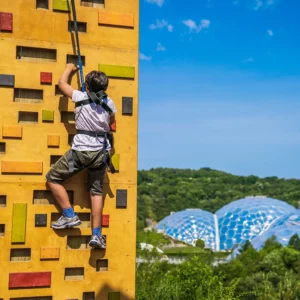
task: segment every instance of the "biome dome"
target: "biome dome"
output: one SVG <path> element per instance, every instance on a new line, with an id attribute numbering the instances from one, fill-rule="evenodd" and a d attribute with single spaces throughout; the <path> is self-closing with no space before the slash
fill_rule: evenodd
<path id="1" fill-rule="evenodd" d="M 281 243 L 284 246 L 288 245 L 290 239 L 294 234 L 298 234 L 300 238 L 300 210 L 291 214 L 282 217 L 275 221 L 268 230 L 255 238 L 251 242 L 255 249 L 260 250 L 263 246 L 266 240 L 274 236 L 276 237 L 277 241 Z"/>
<path id="2" fill-rule="evenodd" d="M 264 245 L 265 241 L 274 236 L 276 237 L 276 240 L 284 246 L 288 245 L 290 239 L 294 234 L 298 234 L 299 238 L 300 236 L 300 226 L 286 226 L 282 225 L 284 226 L 279 226 L 275 228 L 272 228 L 268 230 L 251 241 L 251 243 L 255 249 L 260 250 Z"/>
<path id="3" fill-rule="evenodd" d="M 296 225 L 300 226 L 300 210 L 296 210 L 290 214 L 285 215 L 276 219 L 271 225 L 270 227 L 272 228 L 276 228 L 276 227 L 284 225 L 288 226 L 292 225 Z"/>
<path id="4" fill-rule="evenodd" d="M 269 227 L 274 221 L 280 217 L 297 211 L 294 207 L 282 201 L 261 196 L 259 197 L 249 197 L 232 202 L 219 210 L 216 213 L 218 221 L 219 230 L 220 250 L 232 249 L 235 244 L 242 244 L 246 241 L 252 239 L 269 228 Z"/>
<path id="5" fill-rule="evenodd" d="M 200 239 L 204 240 L 206 247 L 210 248 L 217 251 L 224 250 L 231 250 L 234 245 L 241 245 L 247 240 L 251 240 L 263 233 L 274 224 L 281 221 L 283 217 L 299 214 L 300 220 L 300 211 L 288 204 L 282 201 L 262 196 L 256 197 L 249 197 L 234 201 L 219 210 L 215 214 L 199 209 L 189 209 L 171 214 L 165 218 L 156 225 L 156 229 L 161 231 L 173 238 L 184 242 L 188 244 L 195 245 L 196 240 Z"/>
<path id="6" fill-rule="evenodd" d="M 214 250 L 216 246 L 215 243 L 216 240 L 215 223 L 214 215 L 212 213 L 199 209 L 188 209 L 186 210 L 177 212 L 170 215 L 166 217 L 156 225 L 156 229 L 163 232 L 173 238 L 184 242 L 188 244 L 194 244 L 196 240 L 200 239 L 204 240 L 206 246 Z"/>

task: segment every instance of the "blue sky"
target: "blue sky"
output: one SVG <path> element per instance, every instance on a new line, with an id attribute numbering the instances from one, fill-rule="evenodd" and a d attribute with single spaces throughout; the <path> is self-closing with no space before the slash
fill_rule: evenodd
<path id="1" fill-rule="evenodd" d="M 300 20 L 297 14 L 300 10 L 300 1 L 289 0 L 140 0 L 140 59 L 139 82 L 139 169 L 147 169 L 155 167 L 189 168 L 196 169 L 208 167 L 240 175 L 276 176 L 287 178 L 300 178 Z"/>

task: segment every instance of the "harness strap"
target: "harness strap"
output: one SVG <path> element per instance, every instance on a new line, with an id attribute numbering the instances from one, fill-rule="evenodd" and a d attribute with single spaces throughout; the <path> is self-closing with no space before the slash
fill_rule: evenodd
<path id="1" fill-rule="evenodd" d="M 71 148 L 68 153 L 68 159 L 69 173 L 75 172 L 74 171 L 74 162 L 73 155 L 73 151 Z"/>
<path id="2" fill-rule="evenodd" d="M 107 132 L 99 132 L 84 130 L 77 130 L 77 134 L 83 134 L 94 137 L 102 137 L 106 139 L 107 137 Z M 104 141 L 105 143 L 106 145 L 106 141 Z"/>
<path id="3" fill-rule="evenodd" d="M 75 106 L 76 108 L 83 105 L 87 105 L 92 103 L 94 102 L 90 99 L 86 99 L 88 100 L 83 100 L 75 103 Z"/>
<path id="4" fill-rule="evenodd" d="M 114 174 L 116 171 L 113 164 L 111 160 L 111 158 L 109 155 L 107 159 L 107 164 L 109 168 L 111 173 Z"/>
<path id="5" fill-rule="evenodd" d="M 112 114 L 112 109 L 102 100 L 107 97 L 107 95 L 104 91 L 100 91 L 96 93 L 92 92 L 87 92 L 88 95 L 90 99 L 83 100 L 75 103 L 75 107 L 77 108 L 77 107 L 94 103 L 101 106 L 102 108 L 110 114 Z"/>
<path id="6" fill-rule="evenodd" d="M 99 105 L 110 114 L 112 114 L 112 110 L 111 109 L 102 99 L 107 97 L 107 95 L 104 91 L 100 91 L 96 93 L 92 92 L 88 92 L 88 94 L 91 100 L 95 102 L 95 103 Z"/>
<path id="7" fill-rule="evenodd" d="M 109 155 L 106 149 L 107 149 L 107 139 L 108 133 L 106 132 L 98 132 L 83 130 L 77 130 L 78 135 L 79 134 L 83 134 L 88 135 L 94 137 L 103 137 L 104 139 L 103 147 L 98 153 L 92 161 L 87 165 L 86 166 L 82 165 L 81 169 L 87 168 L 93 164 L 99 157 L 104 151 L 104 155 L 102 160 L 104 164 L 106 164 L 109 168 L 112 174 L 116 172 Z M 68 159 L 69 171 L 70 173 L 74 172 L 74 157 L 77 153 L 71 149 L 70 150 L 68 154 Z"/>

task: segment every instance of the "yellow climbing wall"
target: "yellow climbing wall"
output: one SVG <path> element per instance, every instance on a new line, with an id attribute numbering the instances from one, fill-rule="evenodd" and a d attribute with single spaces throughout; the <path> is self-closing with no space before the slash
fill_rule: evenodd
<path id="1" fill-rule="evenodd" d="M 108 93 L 117 106 L 116 123 L 112 128 L 114 139 L 113 160 L 118 171 L 115 175 L 108 173 L 105 182 L 105 201 L 102 233 L 107 236 L 107 250 L 91 250 L 87 244 L 91 232 L 89 196 L 87 192 L 87 176 L 85 171 L 66 182 L 65 186 L 82 223 L 78 228 L 55 231 L 50 228 L 51 222 L 59 217 L 59 211 L 52 196 L 45 183 L 45 175 L 55 161 L 68 150 L 75 133 L 73 103 L 61 94 L 56 85 L 67 61 L 74 61 L 72 19 L 67 0 L 0 0 L 0 195 L 0 300 L 53 300 L 134 299 L 135 289 L 135 268 L 137 173 L 138 60 L 138 32 L 139 13 L 138 0 L 75 0 L 80 33 L 81 51 L 84 58 L 84 73 L 97 69 L 106 72 L 110 79 Z M 71 83 L 73 87 L 79 88 L 78 78 L 75 74 Z"/>

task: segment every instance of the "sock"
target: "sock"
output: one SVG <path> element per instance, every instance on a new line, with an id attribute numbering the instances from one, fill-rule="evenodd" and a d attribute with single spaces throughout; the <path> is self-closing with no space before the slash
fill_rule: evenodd
<path id="1" fill-rule="evenodd" d="M 96 227 L 98 228 L 93 228 L 92 231 L 92 235 L 102 236 L 101 235 L 101 227 Z"/>
<path id="2" fill-rule="evenodd" d="M 75 215 L 74 211 L 72 207 L 64 209 L 63 208 L 63 213 L 65 217 L 70 218 L 74 217 Z"/>

